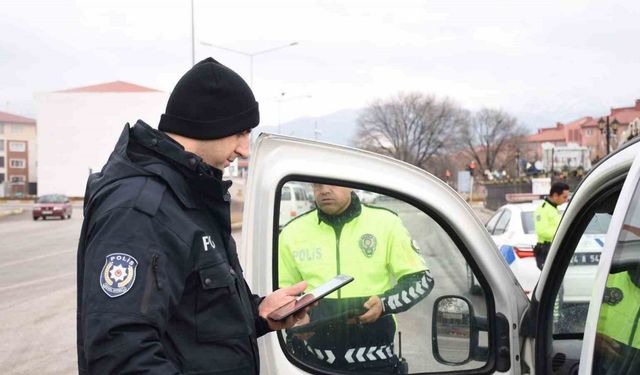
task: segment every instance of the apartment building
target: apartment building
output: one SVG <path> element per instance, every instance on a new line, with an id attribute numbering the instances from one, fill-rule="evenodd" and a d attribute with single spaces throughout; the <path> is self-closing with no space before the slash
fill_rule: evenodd
<path id="1" fill-rule="evenodd" d="M 616 123 L 617 128 L 610 127 L 610 134 L 609 144 L 612 151 L 616 149 L 627 140 L 638 133 L 638 124 L 640 124 L 640 99 L 636 99 L 634 106 L 624 107 L 611 107 L 609 114 L 598 116 L 586 116 L 565 124 L 558 122 L 555 127 L 540 128 L 536 134 L 528 135 L 525 147 L 528 159 L 540 160 L 543 144 L 551 144 L 557 147 L 567 146 L 573 144 L 584 147 L 589 150 L 589 158 L 593 160 L 602 158 L 607 154 L 606 145 L 606 130 L 601 128 L 600 121 L 606 122 L 607 116 L 610 124 Z"/>
<path id="2" fill-rule="evenodd" d="M 60 193 L 70 196 L 83 196 L 88 175 L 92 172 L 99 172 L 113 149 L 126 123 L 134 124 L 139 118 L 156 128 L 160 117 L 164 111 L 168 97 L 167 93 L 127 82 L 117 81 L 53 92 L 35 94 L 39 144 L 38 153 L 38 189 L 40 194 Z"/>
<path id="3" fill-rule="evenodd" d="M 0 112 L 0 197 L 16 197 L 37 194 L 37 146 L 36 141 L 37 137 L 36 124 L 36 120 L 5 112 Z"/>

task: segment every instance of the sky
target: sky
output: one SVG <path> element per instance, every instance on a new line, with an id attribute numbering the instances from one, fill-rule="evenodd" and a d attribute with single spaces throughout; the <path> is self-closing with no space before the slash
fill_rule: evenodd
<path id="1" fill-rule="evenodd" d="M 272 126 L 301 117 L 320 116 L 344 109 L 362 108 L 376 100 L 388 98 L 400 92 L 419 91 L 450 99 L 471 110 L 487 107 L 505 109 L 531 129 L 556 125 L 556 121 L 567 122 L 586 115 L 600 116 L 612 107 L 631 106 L 640 96 L 639 64 L 640 4 L 637 0 L 615 1 L 473 1 L 333 0 L 305 1 L 193 0 L 195 61 L 211 56 L 251 81 L 250 57 L 212 46 L 217 46 L 251 54 L 294 43 L 298 44 L 253 56 L 253 88 L 261 109 L 261 125 Z M 192 63 L 192 33 L 191 0 L 3 0 L 0 7 L 0 110 L 36 118 L 33 94 L 121 80 L 169 92 Z"/>

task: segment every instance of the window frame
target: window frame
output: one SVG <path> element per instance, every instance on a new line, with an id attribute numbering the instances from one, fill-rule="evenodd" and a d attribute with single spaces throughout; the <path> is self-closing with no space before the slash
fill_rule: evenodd
<path id="1" fill-rule="evenodd" d="M 13 159 L 9 159 L 9 163 L 8 167 L 10 168 L 17 169 L 26 169 L 27 167 L 26 159 L 22 158 L 11 158 Z M 14 165 L 13 166 L 14 162 L 21 162 L 21 166 L 18 166 Z"/>
<path id="2" fill-rule="evenodd" d="M 271 259 L 272 265 L 272 286 L 274 291 L 280 288 L 278 274 L 278 245 L 280 228 L 278 227 L 282 187 L 289 182 L 300 182 L 336 185 L 375 192 L 400 201 L 411 206 L 427 215 L 438 224 L 456 246 L 476 277 L 484 293 L 486 306 L 487 334 L 488 349 L 487 354 L 487 361 L 483 367 L 455 372 L 462 374 L 493 374 L 498 368 L 501 364 L 498 354 L 499 339 L 501 335 L 500 328 L 504 315 L 496 313 L 495 299 L 493 292 L 471 253 L 457 234 L 440 215 L 422 203 L 407 195 L 361 182 L 296 174 L 283 176 L 275 188 L 275 200 L 273 218 Z M 291 364 L 297 368 L 309 373 L 319 375 L 337 374 L 336 370 L 332 372 L 325 369 L 317 369 L 295 357 L 287 348 L 283 332 L 281 330 L 276 333 L 280 351 Z M 415 374 L 441 374 L 441 372 L 414 373 Z M 510 367 L 518 364 L 509 363 Z M 454 367 L 449 371 L 456 371 Z"/>
<path id="3" fill-rule="evenodd" d="M 506 233 L 511 221 L 511 217 L 513 216 L 510 209 L 504 209 L 502 214 L 499 219 L 496 223 L 493 233 L 493 235 L 501 235 L 505 233 Z M 503 217 L 506 217 L 506 222 L 503 228 L 502 227 L 502 232 L 498 232 L 499 229 L 498 224 L 502 223 Z M 508 213 L 508 217 L 506 216 Z"/>
<path id="4" fill-rule="evenodd" d="M 10 175 L 8 179 L 10 184 L 13 185 L 22 185 L 26 184 L 26 176 L 24 175 Z M 12 178 L 17 178 L 15 177 L 21 178 L 21 181 L 16 182 L 12 180 L 14 179 Z"/>
<path id="5" fill-rule="evenodd" d="M 27 150 L 27 142 L 23 141 L 8 141 L 9 145 L 9 147 L 8 147 L 10 152 L 26 152 Z M 18 145 L 21 145 L 21 147 L 14 147 Z"/>

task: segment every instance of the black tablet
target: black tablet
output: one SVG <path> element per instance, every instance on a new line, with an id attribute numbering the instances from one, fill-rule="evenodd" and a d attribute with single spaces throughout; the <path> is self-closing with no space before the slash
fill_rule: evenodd
<path id="1" fill-rule="evenodd" d="M 353 277 L 346 275 L 337 275 L 337 276 L 325 283 L 319 286 L 310 292 L 298 297 L 294 300 L 272 311 L 267 317 L 270 319 L 277 321 L 283 320 L 295 313 L 324 297 L 329 294 L 353 281 Z"/>

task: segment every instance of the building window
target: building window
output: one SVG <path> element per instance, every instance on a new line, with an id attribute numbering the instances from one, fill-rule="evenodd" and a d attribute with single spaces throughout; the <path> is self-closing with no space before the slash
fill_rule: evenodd
<path id="1" fill-rule="evenodd" d="M 590 136 L 588 137 L 592 136 L 592 129 L 586 129 L 586 136 Z"/>
<path id="2" fill-rule="evenodd" d="M 3 152 L 4 150 L 4 140 L 0 140 L 0 152 Z M 0 134 L 2 133 L 0 130 Z M 0 125 L 1 127 L 1 123 Z"/>
<path id="3" fill-rule="evenodd" d="M 0 124 L 0 134 L 3 134 L 4 132 L 4 124 Z"/>
<path id="4" fill-rule="evenodd" d="M 25 176 L 23 175 L 13 175 L 9 177 L 10 182 L 13 184 L 24 184 L 26 180 Z"/>
<path id="5" fill-rule="evenodd" d="M 10 128 L 12 129 L 11 133 L 14 134 L 22 134 L 23 132 L 24 126 L 22 125 L 14 125 Z"/>
<path id="6" fill-rule="evenodd" d="M 0 184 L 2 184 L 3 183 L 5 179 L 5 175 L 4 173 L 0 173 Z"/>
<path id="7" fill-rule="evenodd" d="M 13 142 L 9 142 L 9 150 L 12 152 L 25 152 L 26 150 L 26 143 L 24 142 L 15 142 L 11 141 Z"/>
<path id="8" fill-rule="evenodd" d="M 0 157 L 0 168 L 4 168 L 4 157 Z"/>
<path id="9" fill-rule="evenodd" d="M 13 168 L 25 168 L 26 166 L 25 159 L 10 159 L 10 167 Z"/>

